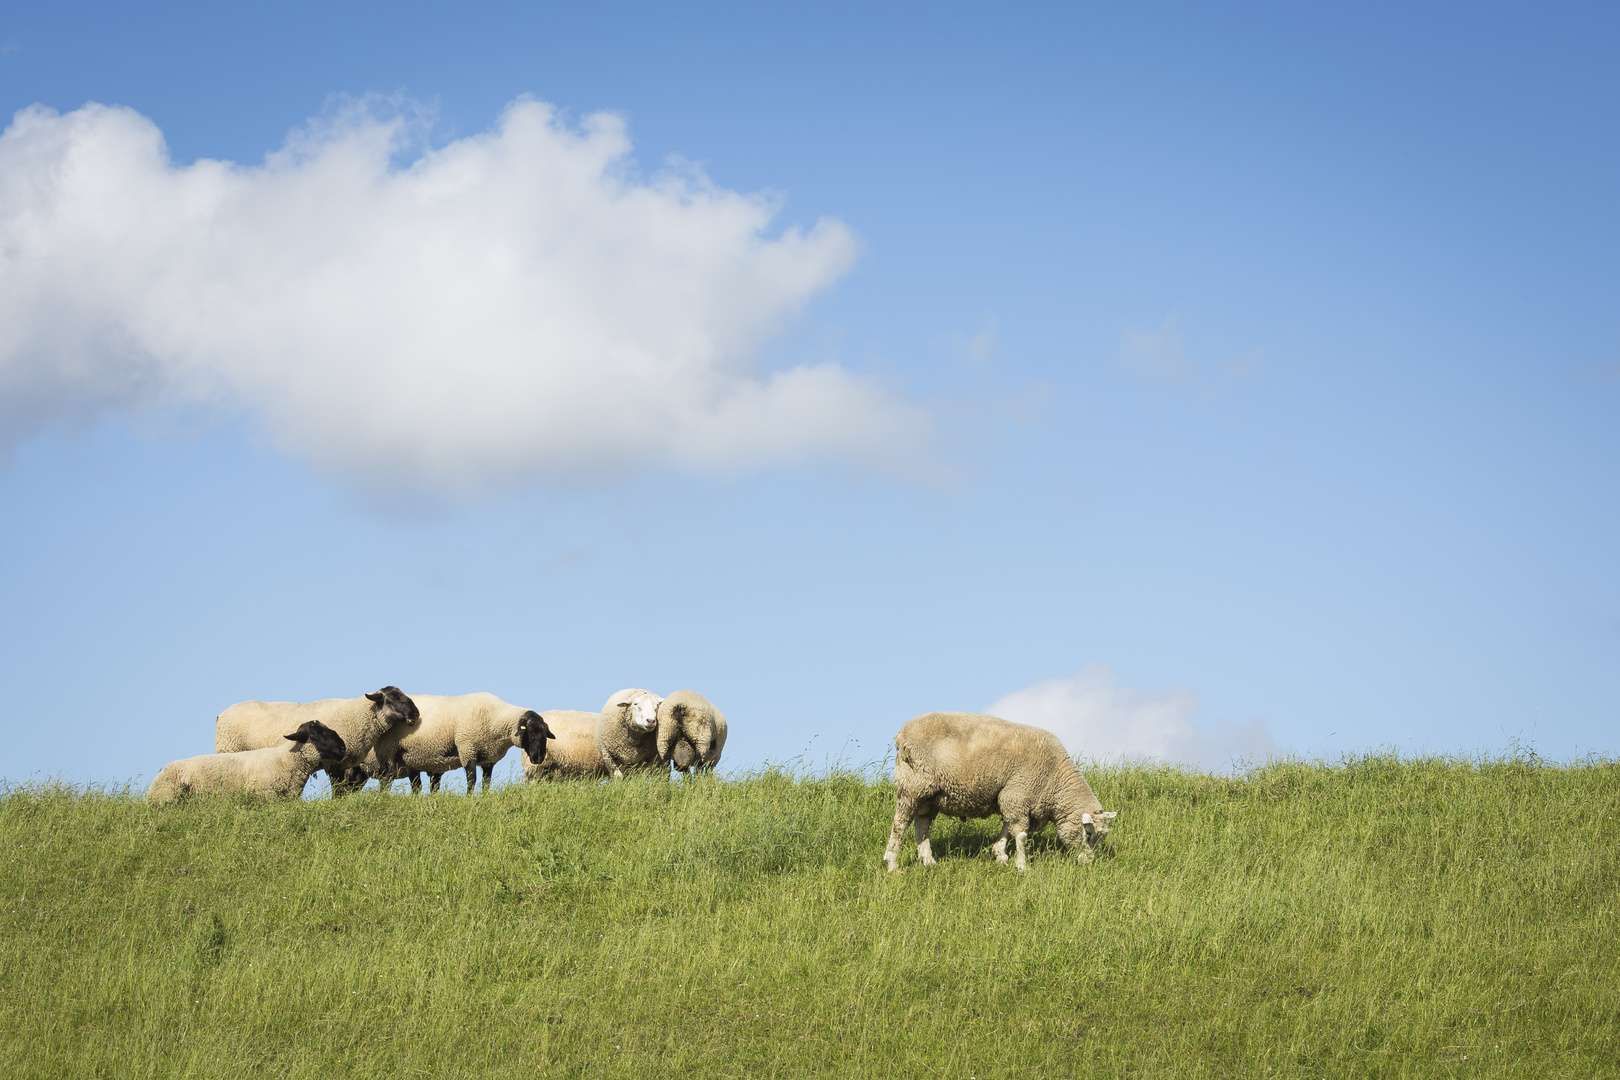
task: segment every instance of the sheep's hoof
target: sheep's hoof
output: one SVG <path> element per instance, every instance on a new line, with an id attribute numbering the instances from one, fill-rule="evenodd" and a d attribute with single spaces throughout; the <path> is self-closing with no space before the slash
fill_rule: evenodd
<path id="1" fill-rule="evenodd" d="M 925 857 L 921 860 L 921 864 L 925 867 L 932 867 L 936 865 L 936 861 L 931 857 Z"/>
<path id="2" fill-rule="evenodd" d="M 1078 861 L 1082 864 L 1089 864 L 1094 860 L 1095 856 L 1093 852 L 1088 848 L 1082 848 L 1077 855 Z"/>
<path id="3" fill-rule="evenodd" d="M 897 863 L 897 857 L 892 854 L 886 853 L 884 859 L 886 867 L 889 872 L 896 872 L 898 868 Z"/>

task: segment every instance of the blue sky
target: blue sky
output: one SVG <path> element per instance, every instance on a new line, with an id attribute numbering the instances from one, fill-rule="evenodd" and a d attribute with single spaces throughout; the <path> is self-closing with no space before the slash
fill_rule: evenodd
<path id="1" fill-rule="evenodd" d="M 728 763 L 878 759 L 903 720 L 936 707 L 996 711 L 1053 727 L 1079 752 L 1155 754 L 1214 766 L 1279 753 L 1500 749 L 1518 737 L 1552 758 L 1615 752 L 1620 641 L 1620 209 L 1620 18 L 1604 7 L 1128 7 L 1119 5 L 839 7 L 262 6 L 41 6 L 0 15 L 0 172 L 0 677 L 10 702 L 0 776 L 123 781 L 212 746 L 212 716 L 234 700 L 353 696 L 387 683 L 437 694 L 485 689 L 530 707 L 594 708 L 621 686 L 701 689 L 732 718 Z"/>

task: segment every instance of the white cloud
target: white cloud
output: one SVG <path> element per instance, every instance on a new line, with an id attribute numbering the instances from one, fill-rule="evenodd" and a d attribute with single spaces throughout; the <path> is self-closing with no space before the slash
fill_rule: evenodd
<path id="1" fill-rule="evenodd" d="M 1176 313 L 1169 313 L 1156 330 L 1140 331 L 1130 327 L 1124 327 L 1116 356 L 1119 362 L 1136 374 L 1167 388 L 1206 394 L 1217 391 L 1223 386 L 1253 376 L 1262 368 L 1262 352 L 1256 351 L 1229 360 L 1219 365 L 1212 377 L 1203 372 L 1200 365 L 1187 355 Z"/>
<path id="2" fill-rule="evenodd" d="M 989 714 L 1055 732 L 1071 753 L 1100 759 L 1149 758 L 1222 770 L 1240 761 L 1258 763 L 1276 755 L 1279 750 L 1260 721 L 1214 729 L 1193 721 L 1201 709 L 1194 691 L 1183 687 L 1160 690 L 1136 690 L 1115 685 L 1113 673 L 1106 664 L 1092 663 L 1074 677 L 1047 680 L 1002 696 L 986 710 Z"/>
<path id="3" fill-rule="evenodd" d="M 460 495 L 532 480 L 590 477 L 647 464 L 696 471 L 726 471 L 822 458 L 901 467 L 930 437 L 926 413 L 832 362 L 762 373 L 758 350 L 854 263 L 859 240 L 836 219 L 765 235 L 776 209 L 772 198 L 721 190 L 693 169 L 642 180 L 630 175 L 630 141 L 620 118 L 596 113 L 574 129 L 541 101 L 516 100 L 494 129 L 396 163 L 420 125 L 366 101 L 306 126 L 257 167 L 210 160 L 174 165 L 155 124 L 131 110 L 92 104 L 63 116 L 39 106 L 20 111 L 0 138 L 0 451 L 47 425 L 138 405 L 181 403 L 255 415 L 278 446 L 351 479 Z"/>
<path id="4" fill-rule="evenodd" d="M 1132 370 L 1166 386 L 1184 388 L 1193 385 L 1197 380 L 1196 372 L 1185 353 L 1175 313 L 1170 313 L 1157 330 L 1139 331 L 1128 327 L 1123 330 L 1118 354 L 1121 361 Z"/>

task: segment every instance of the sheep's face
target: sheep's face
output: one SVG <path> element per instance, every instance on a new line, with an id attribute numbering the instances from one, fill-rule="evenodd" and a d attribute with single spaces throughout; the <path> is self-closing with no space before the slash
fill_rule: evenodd
<path id="1" fill-rule="evenodd" d="M 375 693 L 369 693 L 364 696 L 373 703 L 373 708 L 388 725 L 401 724 L 414 725 L 420 722 L 420 712 L 415 702 L 396 687 L 386 686 Z"/>
<path id="2" fill-rule="evenodd" d="M 306 721 L 294 732 L 283 737 L 299 745 L 308 744 L 315 750 L 321 761 L 339 761 L 347 755 L 347 748 L 343 739 L 336 731 L 317 721 Z"/>
<path id="3" fill-rule="evenodd" d="M 518 745 L 533 764 L 540 764 L 546 756 L 547 740 L 557 738 L 546 723 L 543 717 L 532 710 L 526 710 L 519 719 L 518 732 Z"/>
<path id="4" fill-rule="evenodd" d="M 1094 814 L 1090 813 L 1082 813 L 1078 822 L 1067 823 L 1066 828 L 1060 828 L 1060 838 L 1068 847 L 1082 841 L 1088 851 L 1102 837 L 1107 835 L 1111 820 L 1116 816 L 1116 812 L 1107 811 Z"/>
<path id="5" fill-rule="evenodd" d="M 658 705 L 663 699 L 647 691 L 641 691 L 625 700 L 616 703 L 617 707 L 628 710 L 627 719 L 632 728 L 647 732 L 656 731 Z"/>

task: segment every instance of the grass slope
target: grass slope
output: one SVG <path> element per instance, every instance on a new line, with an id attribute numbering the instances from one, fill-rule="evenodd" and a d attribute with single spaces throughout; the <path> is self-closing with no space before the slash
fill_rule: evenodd
<path id="1" fill-rule="evenodd" d="M 1283 763 L 1234 781 L 1149 767 L 1087 770 L 1105 805 L 1121 812 L 1103 857 L 1082 867 L 1043 832 L 1024 876 L 990 861 L 997 822 L 937 823 L 938 868 L 923 872 L 909 846 L 899 875 L 881 871 L 893 786 L 855 776 L 511 786 L 482 797 L 375 795 L 305 802 L 201 801 L 154 811 L 129 795 L 15 787 L 0 797 L 0 1071 L 9 1076 L 635 1076 L 1042 1077 L 1603 1076 L 1619 1072 L 1620 770 L 1608 764 L 1555 768 L 1536 763 L 1369 758 L 1334 766 Z"/>

